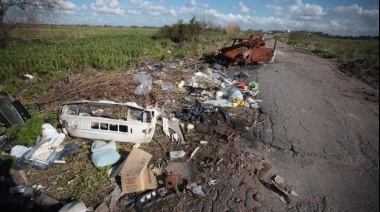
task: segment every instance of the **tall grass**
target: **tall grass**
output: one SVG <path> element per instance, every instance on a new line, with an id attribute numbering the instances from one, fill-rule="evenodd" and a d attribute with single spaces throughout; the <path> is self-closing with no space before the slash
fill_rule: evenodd
<path id="1" fill-rule="evenodd" d="M 190 56 L 202 57 L 206 52 L 211 52 L 217 48 L 214 42 L 227 39 L 222 35 L 217 33 L 198 36 L 195 40 L 183 43 L 179 45 L 173 43 L 168 39 L 163 39 L 157 38 L 157 30 L 147 29 L 135 29 L 88 27 L 56 26 L 41 26 L 40 28 L 34 29 L 21 28 L 13 31 L 12 38 L 9 47 L 0 50 L 0 84 L 6 85 L 2 90 L 10 93 L 14 92 L 23 84 L 20 78 L 25 74 L 31 74 L 37 77 L 38 80 L 60 79 L 69 72 L 80 72 L 87 68 L 92 68 L 109 71 L 122 71 L 138 65 L 145 61 L 160 60 L 170 60 L 176 58 L 182 58 Z M 169 49 L 174 54 L 168 54 Z"/>
<path id="2" fill-rule="evenodd" d="M 87 33 L 67 29 L 66 36 L 61 33 L 56 35 L 52 35 L 41 38 L 35 39 L 28 41 L 14 41 L 7 49 L 1 49 L 0 56 L 0 83 L 28 73 L 37 75 L 41 77 L 48 76 L 50 77 L 60 75 L 68 70 L 76 71 L 91 67 L 110 71 L 121 70 L 134 66 L 141 62 L 145 56 L 153 58 L 158 58 L 170 48 L 171 44 L 169 40 L 155 40 L 153 37 L 156 31 L 148 30 L 119 30 L 119 29 L 104 31 L 97 29 L 88 30 Z"/>
<path id="3" fill-rule="evenodd" d="M 298 37 L 287 36 L 283 36 L 281 39 L 291 45 L 309 50 L 314 53 L 319 54 L 327 58 L 336 59 L 338 62 L 343 63 L 360 59 L 370 59 L 374 60 L 379 59 L 379 40 L 358 40 L 344 39 L 326 38 L 314 36 Z"/>
<path id="4" fill-rule="evenodd" d="M 57 27 L 51 28 L 45 27 L 38 31 L 29 33 L 28 37 L 24 37 L 22 30 L 15 31 L 13 35 L 13 40 L 8 48 L 0 50 L 0 84 L 5 84 L 4 91 L 11 93 L 15 92 L 23 84 L 20 81 L 21 76 L 28 73 L 36 76 L 40 79 L 49 79 L 60 78 L 69 71 L 78 72 L 86 68 L 93 68 L 111 71 L 123 70 L 136 65 L 145 59 L 145 57 L 154 58 L 158 58 L 168 50 L 171 46 L 170 40 L 156 40 L 154 36 L 156 32 L 153 30 L 145 30 L 94 28 Z"/>

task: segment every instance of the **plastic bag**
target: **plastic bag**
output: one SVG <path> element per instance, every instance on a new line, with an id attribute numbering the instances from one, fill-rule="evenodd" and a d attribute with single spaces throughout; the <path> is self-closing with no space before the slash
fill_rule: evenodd
<path id="1" fill-rule="evenodd" d="M 233 101 L 234 100 L 242 100 L 240 101 L 244 100 L 243 94 L 239 90 L 234 88 L 230 88 L 228 91 L 229 100 Z"/>
<path id="2" fill-rule="evenodd" d="M 91 157 L 91 159 L 95 166 L 99 168 L 102 167 L 115 164 L 120 158 L 120 154 L 116 151 L 116 141 L 112 140 L 106 144 L 99 142 L 95 143 L 95 146 L 91 149 L 93 153 Z"/>
<path id="3" fill-rule="evenodd" d="M 120 156 L 118 152 L 112 149 L 105 149 L 93 153 L 91 159 L 95 166 L 99 168 L 102 167 L 115 164 L 120 158 Z"/>
<path id="4" fill-rule="evenodd" d="M 254 81 L 250 82 L 249 85 L 250 89 L 254 91 L 258 91 L 260 88 L 260 84 Z"/>
<path id="5" fill-rule="evenodd" d="M 151 75 L 143 73 L 139 73 L 134 75 L 133 80 L 139 84 L 136 89 L 135 92 L 136 95 L 145 95 L 149 93 L 152 89 L 152 87 L 153 79 Z"/>
<path id="6" fill-rule="evenodd" d="M 24 154 L 31 150 L 31 148 L 19 145 L 15 145 L 17 146 L 14 146 L 11 150 L 10 154 L 15 157 L 17 158 L 21 158 Z"/>
<path id="7" fill-rule="evenodd" d="M 116 150 L 116 144 L 115 140 L 112 140 L 107 143 L 103 141 L 95 141 L 92 146 L 91 150 L 93 153 L 101 150 L 107 149 L 111 149 Z"/>

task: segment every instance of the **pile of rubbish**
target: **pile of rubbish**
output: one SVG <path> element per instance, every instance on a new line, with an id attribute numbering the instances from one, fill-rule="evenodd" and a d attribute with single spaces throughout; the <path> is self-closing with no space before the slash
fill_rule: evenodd
<path id="1" fill-rule="evenodd" d="M 178 62 L 162 66 L 149 65 L 145 69 L 132 72 L 135 88 L 132 92 L 136 96 L 144 97 L 153 93 L 157 96 L 173 93 L 180 97 L 175 100 L 158 97 L 161 101 L 154 102 L 143 107 L 134 102 L 117 102 L 106 100 L 75 100 L 59 104 L 59 121 L 62 128 L 57 131 L 52 125 L 44 124 L 41 138 L 36 138 L 36 144 L 32 147 L 16 146 L 12 148 L 11 155 L 20 158 L 14 167 L 17 170 L 25 170 L 30 164 L 33 168 L 46 170 L 55 164 L 63 164 L 67 162 L 62 159 L 80 146 L 74 142 L 64 142 L 66 138 L 85 139 L 91 142 L 91 160 L 96 168 L 110 167 L 110 178 L 114 178 L 117 183 L 113 192 L 118 193 L 118 204 L 126 206 L 134 205 L 136 210 L 140 211 L 158 201 L 179 193 L 189 193 L 196 197 L 206 197 L 201 185 L 195 181 L 193 160 L 199 151 L 202 145 L 207 145 L 210 141 L 198 140 L 198 146 L 191 151 L 181 150 L 181 146 L 189 144 L 187 137 L 189 131 L 207 135 L 214 131 L 228 142 L 238 142 L 241 134 L 229 125 L 233 115 L 231 108 L 257 109 L 261 100 L 256 99 L 261 87 L 250 75 L 247 71 L 242 70 L 228 75 L 226 68 L 218 64 L 214 64 L 208 67 L 197 66 L 198 63 L 187 65 L 182 77 L 176 83 L 154 78 L 159 74 L 182 65 Z M 162 126 L 162 131 L 169 140 L 176 142 L 178 149 L 169 151 L 165 165 L 155 166 L 150 163 L 153 155 L 141 149 L 141 145 L 152 142 L 157 126 Z M 133 143 L 134 147 L 126 157 L 118 152 L 117 143 Z M 208 184 L 214 185 L 217 180 L 210 180 Z"/>

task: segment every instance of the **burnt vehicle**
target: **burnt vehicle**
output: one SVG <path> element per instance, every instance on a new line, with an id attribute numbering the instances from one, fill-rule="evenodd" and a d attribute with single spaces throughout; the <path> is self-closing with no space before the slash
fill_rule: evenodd
<path id="1" fill-rule="evenodd" d="M 254 63 L 269 62 L 273 62 L 275 57 L 276 47 L 276 38 L 271 38 L 265 39 L 263 34 L 254 34 L 247 38 L 236 38 L 232 39 L 232 44 L 231 46 L 216 50 L 214 53 L 214 60 L 217 62 L 227 66 L 232 65 L 248 65 Z M 267 46 L 266 42 L 270 40 L 274 40 L 274 47 L 272 48 Z"/>

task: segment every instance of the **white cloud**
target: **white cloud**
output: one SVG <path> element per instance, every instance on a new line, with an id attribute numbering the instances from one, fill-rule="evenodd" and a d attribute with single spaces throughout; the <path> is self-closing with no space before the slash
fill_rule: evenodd
<path id="1" fill-rule="evenodd" d="M 345 30 L 347 32 L 352 31 L 352 29 L 355 29 L 356 33 L 361 34 L 379 34 L 379 10 L 377 9 L 367 10 L 361 7 L 356 4 L 348 6 L 338 6 L 333 8 L 332 10 L 335 14 L 339 15 L 340 19 L 334 20 L 341 26 L 337 29 Z"/>
<path id="2" fill-rule="evenodd" d="M 246 13 L 250 12 L 250 9 L 245 5 L 244 4 L 244 3 L 240 1 L 239 4 L 241 12 Z"/>
<path id="3" fill-rule="evenodd" d="M 378 20 L 379 18 L 379 11 L 378 9 L 366 10 L 356 4 L 351 5 L 346 7 L 344 6 L 340 6 L 333 8 L 333 12 L 334 12 L 339 15 L 344 16 L 350 15 L 352 16 L 356 16 L 360 18 L 368 19 L 372 19 L 372 22 L 374 19 Z"/>
<path id="4" fill-rule="evenodd" d="M 125 11 L 120 5 L 119 1 L 117 0 L 95 0 L 95 3 L 91 3 L 90 6 L 90 8 L 94 11 L 104 13 L 109 13 L 118 15 L 122 15 L 126 12 Z"/>
<path id="5" fill-rule="evenodd" d="M 141 11 L 135 10 L 127 10 L 126 12 L 127 14 L 136 15 L 140 15 L 141 13 Z"/>
<path id="6" fill-rule="evenodd" d="M 198 2 L 197 4 L 196 0 L 191 0 L 189 4 L 188 5 L 188 6 L 193 8 L 198 6 Z"/>
<path id="7" fill-rule="evenodd" d="M 308 4 L 310 3 L 304 4 L 303 5 L 302 0 L 296 0 L 296 5 L 289 6 L 287 11 L 293 20 L 318 20 L 327 15 L 327 14 L 324 10 L 324 8 L 318 5 L 314 4 Z"/>
<path id="8" fill-rule="evenodd" d="M 267 10 L 268 9 L 273 9 L 276 14 L 285 18 L 292 20 L 306 21 L 315 20 L 319 20 L 325 17 L 327 14 L 323 7 L 320 6 L 315 4 L 304 4 L 303 5 L 302 0 L 296 0 L 294 5 L 292 5 L 287 8 L 286 9 L 279 6 L 273 5 L 266 5 Z"/>
<path id="9" fill-rule="evenodd" d="M 65 14 L 74 14 L 78 9 L 79 11 L 79 7 L 78 7 L 74 4 L 72 2 L 63 0 L 59 0 L 58 2 L 62 13 Z"/>
<path id="10" fill-rule="evenodd" d="M 149 2 L 150 1 L 138 0 L 130 0 L 130 2 L 136 5 L 137 5 L 137 9 L 134 10 L 139 10 L 141 14 L 144 12 L 152 16 L 159 17 L 157 16 L 169 15 L 176 16 L 177 13 L 176 12 L 173 8 L 168 8 L 162 5 Z M 193 0 L 191 4 L 198 4 L 194 1 L 196 0 Z"/>
<path id="11" fill-rule="evenodd" d="M 266 5 L 266 8 L 270 10 L 272 10 L 276 13 L 275 14 L 282 16 L 284 14 L 285 10 L 285 9 L 279 6 L 271 5 Z"/>

